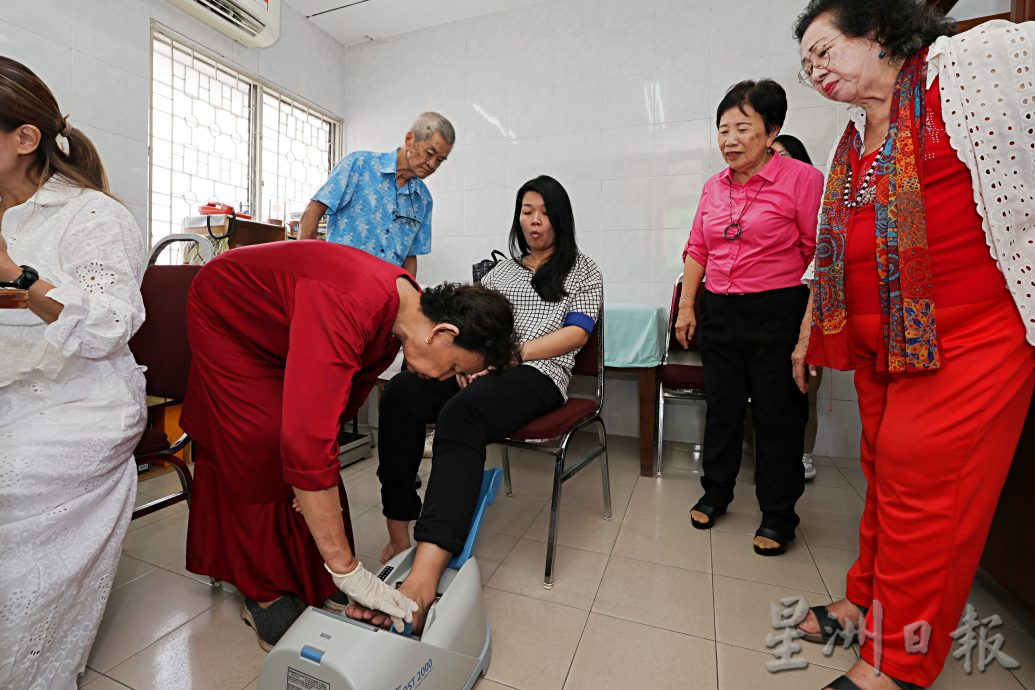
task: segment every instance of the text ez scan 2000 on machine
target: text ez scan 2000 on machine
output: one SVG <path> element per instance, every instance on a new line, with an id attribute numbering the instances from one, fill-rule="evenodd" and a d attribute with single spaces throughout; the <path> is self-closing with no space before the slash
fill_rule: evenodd
<path id="1" fill-rule="evenodd" d="M 259 681 L 259 690 L 458 690 L 469 690 L 488 667 L 491 655 L 491 636 L 482 596 L 481 578 L 477 562 L 471 555 L 486 509 L 495 500 L 502 477 L 501 469 L 489 469 L 484 474 L 480 496 L 464 550 L 451 560 L 439 583 L 439 597 L 429 610 L 422 636 L 408 637 L 314 607 L 307 609 L 284 635 L 265 661 Z M 397 587 L 409 573 L 414 560 L 415 546 L 397 555 L 378 574 L 390 586 Z"/>

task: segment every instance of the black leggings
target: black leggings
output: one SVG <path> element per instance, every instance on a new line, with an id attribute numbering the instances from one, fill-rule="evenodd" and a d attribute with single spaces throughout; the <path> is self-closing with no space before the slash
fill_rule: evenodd
<path id="1" fill-rule="evenodd" d="M 532 367 L 523 365 L 485 376 L 461 390 L 455 380 L 441 381 L 422 379 L 407 370 L 390 379 L 380 402 L 379 455 L 378 476 L 381 482 L 383 513 L 386 518 L 407 521 L 417 519 L 414 535 L 416 540 L 432 543 L 454 554 L 462 550 L 476 506 L 485 463 L 486 447 L 563 404 L 563 398 L 555 383 L 548 377 Z M 436 423 L 433 459 L 423 507 L 414 485 L 424 448 L 425 425 Z"/>

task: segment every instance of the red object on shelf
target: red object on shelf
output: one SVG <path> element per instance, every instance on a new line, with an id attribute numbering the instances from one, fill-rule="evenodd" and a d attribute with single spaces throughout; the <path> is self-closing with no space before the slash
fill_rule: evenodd
<path id="1" fill-rule="evenodd" d="M 251 220 L 252 216 L 242 213 L 237 213 L 236 216 L 232 206 L 219 202 L 210 202 L 199 207 L 199 213 L 202 215 L 214 215 L 218 214 L 233 215 L 237 218 L 243 220 Z"/>

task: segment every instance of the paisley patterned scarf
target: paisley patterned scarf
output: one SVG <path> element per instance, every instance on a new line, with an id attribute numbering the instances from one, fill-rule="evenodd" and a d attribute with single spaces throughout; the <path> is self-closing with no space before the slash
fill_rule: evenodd
<path id="1" fill-rule="evenodd" d="M 887 371 L 894 374 L 935 370 L 941 366 L 936 326 L 933 285 L 919 172 L 921 157 L 919 128 L 923 121 L 926 62 L 923 53 L 906 61 L 898 76 L 892 100 L 888 135 L 881 149 L 875 175 L 876 253 Z M 850 171 L 850 147 L 861 153 L 863 140 L 853 124 L 849 124 L 838 143 L 827 180 L 820 220 L 816 256 L 816 273 L 814 289 L 813 336 L 846 340 L 847 307 L 845 295 L 845 257 L 850 210 L 842 197 Z M 829 354 L 839 351 L 847 356 L 846 342 L 837 346 L 831 343 L 821 348 Z M 830 361 L 828 365 L 839 369 L 838 362 Z"/>

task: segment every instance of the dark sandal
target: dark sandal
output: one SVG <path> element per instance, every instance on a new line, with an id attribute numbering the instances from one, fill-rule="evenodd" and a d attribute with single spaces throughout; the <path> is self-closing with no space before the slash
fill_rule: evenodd
<path id="1" fill-rule="evenodd" d="M 836 634 L 843 633 L 844 629 L 836 616 L 831 616 L 827 607 L 823 605 L 811 607 L 811 610 L 819 621 L 820 630 L 816 633 L 806 633 L 802 631 L 801 639 L 814 644 L 825 644 Z M 860 611 L 862 618 L 867 614 L 868 608 L 856 605 L 852 604 Z"/>
<path id="2" fill-rule="evenodd" d="M 770 548 L 764 548 L 757 545 L 753 544 L 753 548 L 756 554 L 764 556 L 776 556 L 785 553 L 790 542 L 795 539 L 795 533 L 783 534 L 775 530 L 765 527 L 759 527 L 754 536 L 766 538 L 771 540 L 777 542 L 778 546 Z"/>
<path id="3" fill-rule="evenodd" d="M 824 686 L 824 690 L 863 690 L 846 675 L 842 675 L 830 683 Z"/>
<path id="4" fill-rule="evenodd" d="M 690 519 L 692 526 L 697 529 L 711 529 L 715 524 L 717 518 L 725 514 L 727 510 L 726 506 L 719 508 L 706 504 L 699 500 L 691 509 L 691 513 L 695 511 L 701 512 L 709 518 L 708 522 L 701 522 L 694 519 L 692 515 Z"/>
<path id="5" fill-rule="evenodd" d="M 824 690 L 863 690 L 846 675 L 842 675 L 830 683 L 824 686 Z M 890 676 L 886 676 L 891 680 L 899 687 L 905 690 L 926 690 L 920 686 L 910 683 L 904 681 L 900 681 Z"/>

